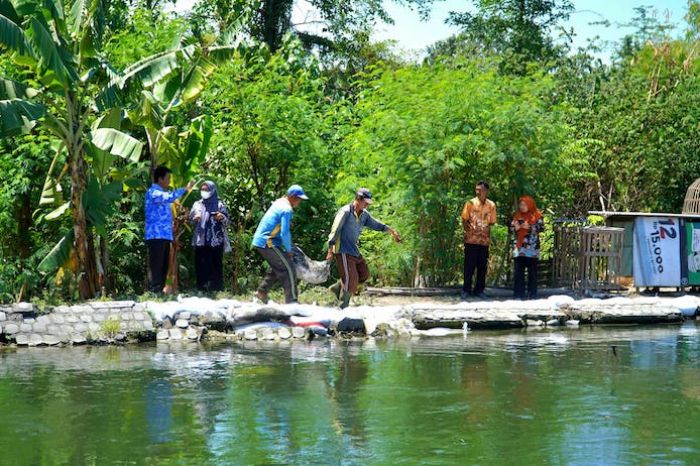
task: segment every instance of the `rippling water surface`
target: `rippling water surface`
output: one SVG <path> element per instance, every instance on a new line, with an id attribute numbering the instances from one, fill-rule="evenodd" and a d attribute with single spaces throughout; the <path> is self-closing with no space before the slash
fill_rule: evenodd
<path id="1" fill-rule="evenodd" d="M 0 464 L 553 464 L 700 464 L 700 335 L 694 323 L 677 326 L 509 332 L 392 342 L 345 342 L 321 341 L 214 345 L 196 344 L 111 347 L 38 348 L 0 351 Z"/>

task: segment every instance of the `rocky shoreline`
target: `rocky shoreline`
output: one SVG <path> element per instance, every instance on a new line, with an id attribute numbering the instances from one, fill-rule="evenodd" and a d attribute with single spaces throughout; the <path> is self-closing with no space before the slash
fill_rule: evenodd
<path id="1" fill-rule="evenodd" d="M 183 298 L 169 302 L 97 301 L 69 306 L 61 306 L 40 310 L 30 302 L 0 306 L 0 343 L 19 346 L 49 346 L 83 344 L 122 344 L 128 342 L 161 341 L 200 341 L 204 339 L 218 339 L 236 341 L 307 339 L 344 334 L 383 337 L 419 337 L 438 336 L 483 329 L 500 329 L 577 327 L 583 325 L 676 323 L 695 318 L 700 306 L 700 298 L 692 296 L 676 298 L 646 298 L 576 299 L 566 296 L 552 296 L 546 299 L 531 301 L 488 301 L 453 303 L 419 301 L 411 304 L 388 306 L 357 306 L 344 311 L 335 308 L 302 304 L 284 305 L 201 298 Z M 355 326 L 348 330 L 347 322 Z"/>

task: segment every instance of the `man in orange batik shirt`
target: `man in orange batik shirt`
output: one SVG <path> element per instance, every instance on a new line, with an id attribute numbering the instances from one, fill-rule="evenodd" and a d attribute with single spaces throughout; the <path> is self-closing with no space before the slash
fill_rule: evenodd
<path id="1" fill-rule="evenodd" d="M 489 187 L 488 183 L 480 180 L 475 187 L 476 197 L 466 202 L 461 215 L 464 231 L 464 284 L 461 294 L 462 300 L 471 296 L 485 298 L 486 276 L 490 242 L 490 226 L 496 223 L 496 205 L 488 199 Z M 476 270 L 476 282 L 472 290 L 472 279 Z"/>

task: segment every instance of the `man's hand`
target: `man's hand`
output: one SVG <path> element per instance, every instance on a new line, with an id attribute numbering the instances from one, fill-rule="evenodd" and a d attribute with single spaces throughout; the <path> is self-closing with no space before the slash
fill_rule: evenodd
<path id="1" fill-rule="evenodd" d="M 217 221 L 222 222 L 225 218 L 225 216 L 220 212 L 216 212 L 214 215 L 214 219 Z"/>
<path id="2" fill-rule="evenodd" d="M 186 187 L 187 191 L 191 191 L 195 186 L 196 185 L 196 181 L 194 180 L 190 180 Z"/>
<path id="3" fill-rule="evenodd" d="M 198 223 L 201 222 L 201 216 L 199 215 L 195 215 L 197 216 L 193 217 L 193 221 Z"/>
<path id="4" fill-rule="evenodd" d="M 329 248 L 326 256 L 326 261 L 332 261 L 334 256 L 333 251 L 333 247 Z"/>
<path id="5" fill-rule="evenodd" d="M 398 232 L 393 229 L 390 228 L 389 231 L 392 236 L 397 243 L 399 243 L 402 241 L 401 237 L 398 233 Z"/>

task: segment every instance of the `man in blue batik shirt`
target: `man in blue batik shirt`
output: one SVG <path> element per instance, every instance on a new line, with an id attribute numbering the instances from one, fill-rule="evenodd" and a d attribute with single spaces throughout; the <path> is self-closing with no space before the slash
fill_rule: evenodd
<path id="1" fill-rule="evenodd" d="M 145 236 L 148 252 L 149 274 L 148 279 L 150 292 L 161 293 L 165 285 L 168 269 L 170 246 L 173 239 L 173 221 L 171 204 L 193 188 L 195 181 L 190 181 L 186 188 L 180 188 L 169 192 L 171 170 L 163 166 L 158 166 L 153 173 L 154 182 L 146 192 L 145 201 Z"/>

